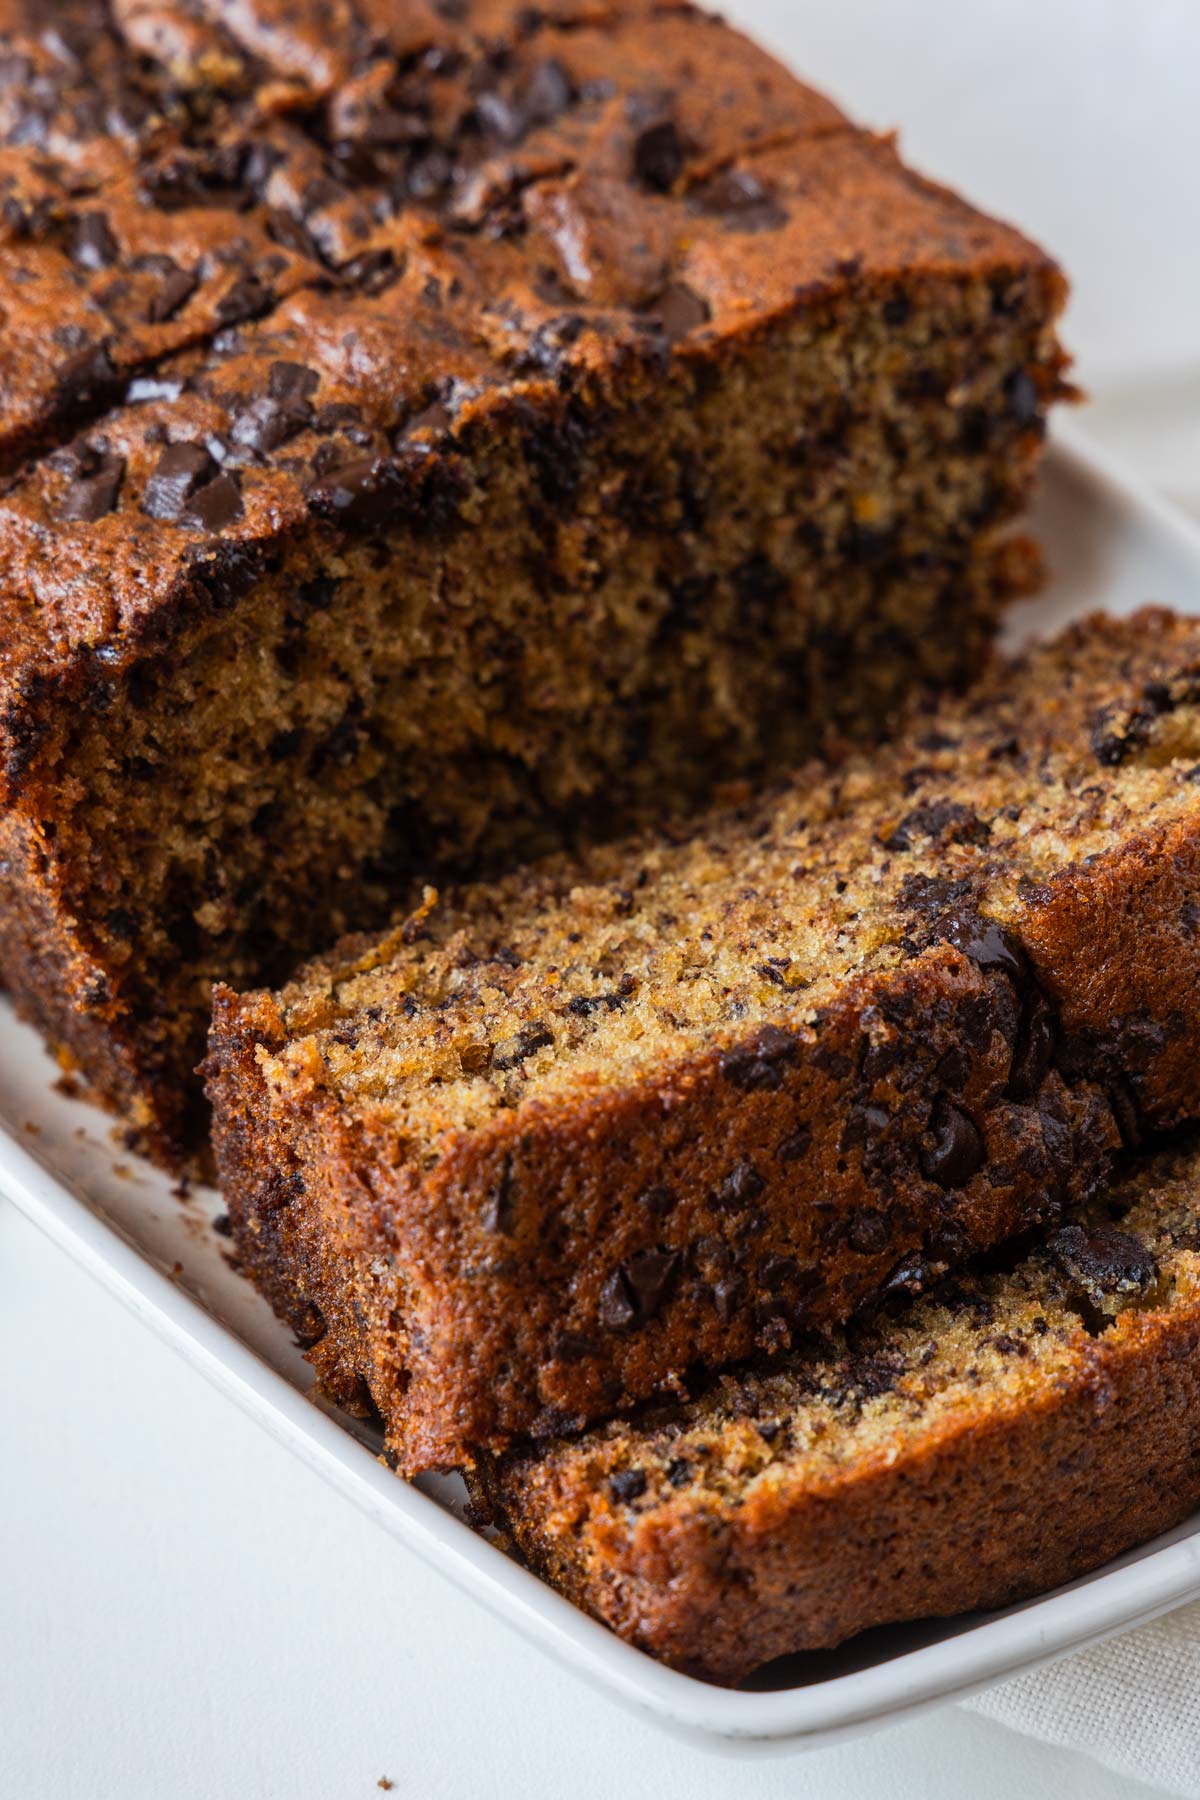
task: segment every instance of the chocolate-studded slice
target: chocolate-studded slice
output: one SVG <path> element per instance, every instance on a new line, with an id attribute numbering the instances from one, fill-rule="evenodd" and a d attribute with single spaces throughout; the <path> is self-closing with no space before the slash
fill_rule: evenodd
<path id="1" fill-rule="evenodd" d="M 326 1325 L 311 1359 L 340 1394 L 370 1390 L 402 1468 L 461 1462 L 516 1435 L 563 1430 L 673 1387 L 690 1368 L 778 1352 L 864 1308 L 919 1291 L 975 1251 L 1045 1221 L 1061 1223 L 1054 1254 L 1091 1305 L 1106 1266 L 1136 1285 L 1140 1267 L 1101 1233 L 1076 1233 L 1067 1216 L 1097 1190 L 1120 1143 L 1200 1111 L 1200 623 L 1150 611 L 1131 621 L 1094 620 L 993 677 L 972 696 L 917 715 L 897 745 L 824 774 L 812 769 L 741 806 L 489 884 L 434 893 L 382 943 L 330 955 L 279 993 L 219 994 L 210 1063 L 219 1162 L 242 1255 L 286 1317 L 319 1311 Z M 299 1186 L 281 1206 L 273 1173 L 292 1170 Z"/>
<path id="2" fill-rule="evenodd" d="M 486 1498 L 533 1567 L 636 1646 L 696 1675 L 731 1684 L 778 1656 L 832 1646 L 869 1627 L 1002 1605 L 1071 1580 L 1184 1519 L 1200 1501 L 1200 1152 L 1194 1138 L 1128 1171 L 1080 1223 L 1064 1227 L 998 1267 L 972 1266 L 915 1305 L 895 1306 L 824 1345 L 702 1384 L 693 1400 L 659 1405 L 635 1420 L 510 1456 L 481 1470 Z"/>

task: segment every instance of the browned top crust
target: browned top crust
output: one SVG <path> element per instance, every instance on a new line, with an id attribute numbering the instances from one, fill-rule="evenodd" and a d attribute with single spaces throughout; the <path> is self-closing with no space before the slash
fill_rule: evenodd
<path id="1" fill-rule="evenodd" d="M 1026 240 L 905 170 L 888 142 L 869 136 L 726 25 L 674 0 L 566 0 L 533 8 L 501 0 L 248 0 L 242 5 L 67 1 L 50 9 L 0 0 L 0 471 L 8 471 L 0 509 L 0 718 L 9 783 L 29 764 L 49 688 L 78 692 L 107 680 L 192 615 L 229 602 L 251 583 L 278 537 L 310 528 L 327 553 L 341 535 L 407 516 L 425 529 L 449 524 L 469 491 L 468 458 L 480 435 L 519 416 L 538 429 L 569 430 L 571 406 L 600 407 L 657 381 L 669 356 L 708 357 L 796 312 L 821 313 L 853 291 L 978 276 L 986 303 L 1003 310 L 1011 277 L 1036 271 L 1058 305 L 1062 278 Z"/>

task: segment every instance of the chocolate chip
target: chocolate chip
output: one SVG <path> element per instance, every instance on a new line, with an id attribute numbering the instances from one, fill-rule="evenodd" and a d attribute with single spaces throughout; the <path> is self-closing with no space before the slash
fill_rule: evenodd
<path id="1" fill-rule="evenodd" d="M 1055 1044 L 1056 1024 L 1053 1010 L 1041 991 L 1035 989 L 1023 1013 L 1012 1058 L 1006 1092 L 1007 1097 L 1016 1100 L 1028 1100 L 1038 1091 L 1050 1067 Z"/>
<path id="2" fill-rule="evenodd" d="M 878 1297 L 884 1301 L 902 1295 L 915 1296 L 922 1292 L 937 1272 L 920 1252 L 913 1252 L 901 1260 L 888 1275 L 878 1291 Z"/>
<path id="3" fill-rule="evenodd" d="M 633 149 L 633 164 L 636 177 L 643 186 L 655 192 L 668 193 L 673 189 L 683 171 L 685 159 L 684 145 L 677 126 L 672 119 L 660 119 L 642 128 L 636 137 Z"/>
<path id="4" fill-rule="evenodd" d="M 952 919 L 948 922 L 947 939 L 983 971 L 995 970 L 1007 976 L 1017 985 L 1023 984 L 1029 977 L 1028 959 L 1019 940 L 1002 926 L 977 914 Z"/>
<path id="5" fill-rule="evenodd" d="M 273 399 L 282 402 L 310 399 L 319 386 L 320 377 L 318 372 L 301 363 L 291 361 L 277 360 L 270 364 L 268 372 L 268 392 Z"/>
<path id="6" fill-rule="evenodd" d="M 109 225 L 106 215 L 100 212 L 86 212 L 76 219 L 70 247 L 71 258 L 78 266 L 93 272 L 98 272 L 113 265 L 119 260 L 120 249 Z"/>
<path id="7" fill-rule="evenodd" d="M 244 505 L 241 492 L 233 476 L 223 471 L 212 480 L 196 490 L 178 516 L 178 523 L 187 528 L 212 533 L 220 531 L 244 517 Z"/>
<path id="8" fill-rule="evenodd" d="M 749 1160 L 741 1159 L 713 1192 L 713 1201 L 718 1207 L 728 1210 L 741 1210 L 749 1206 L 764 1190 L 766 1184 Z"/>
<path id="9" fill-rule="evenodd" d="M 720 1052 L 718 1061 L 722 1076 L 742 1092 L 775 1091 L 783 1086 L 788 1066 L 797 1058 L 799 1045 L 795 1036 L 782 1028 L 769 1024 L 762 1027 L 752 1036 Z"/>
<path id="10" fill-rule="evenodd" d="M 77 477 L 66 490 L 59 507 L 59 518 L 65 522 L 92 522 L 112 512 L 115 508 L 125 469 L 125 460 L 118 455 L 103 456 L 94 469 Z"/>
<path id="11" fill-rule="evenodd" d="M 598 1311 L 599 1322 L 607 1331 L 623 1331 L 632 1326 L 637 1316 L 637 1303 L 630 1289 L 623 1269 L 619 1267 L 610 1273 L 601 1290 Z"/>
<path id="12" fill-rule="evenodd" d="M 943 1096 L 935 1102 L 930 1125 L 931 1145 L 921 1153 L 920 1166 L 925 1177 L 944 1188 L 957 1188 L 969 1181 L 982 1165 L 985 1158 L 984 1142 L 977 1126 L 964 1110 Z"/>
<path id="13" fill-rule="evenodd" d="M 207 450 L 196 443 L 181 442 L 168 445 L 163 451 L 146 487 L 142 502 L 142 511 L 152 518 L 175 522 L 193 495 L 217 474 L 217 465 Z"/>
<path id="14" fill-rule="evenodd" d="M 781 1140 L 776 1153 L 779 1161 L 786 1163 L 802 1160 L 808 1153 L 811 1146 L 812 1132 L 809 1126 L 801 1125 Z"/>
<path id="15" fill-rule="evenodd" d="M 1156 1281 L 1159 1272 L 1157 1258 L 1144 1243 L 1132 1234 L 1108 1227 L 1086 1228 L 1079 1225 L 1068 1225 L 1053 1233 L 1048 1240 L 1048 1248 L 1062 1271 L 1093 1305 L 1102 1308 L 1105 1300 L 1120 1299 L 1141 1294 Z"/>
<path id="16" fill-rule="evenodd" d="M 531 124 L 543 124 L 552 122 L 568 109 L 572 102 L 573 90 L 571 78 L 561 62 L 554 58 L 546 58 L 535 67 L 521 96 L 521 106 L 527 122 Z"/>
<path id="17" fill-rule="evenodd" d="M 265 311 L 274 303 L 274 291 L 252 271 L 247 270 L 242 272 L 216 305 L 215 312 L 216 319 L 223 325 L 242 321 Z"/>
<path id="18" fill-rule="evenodd" d="M 656 1315 L 681 1261 L 678 1253 L 653 1249 L 637 1253 L 610 1274 L 601 1292 L 599 1311 L 600 1322 L 608 1330 L 620 1331 L 648 1321 Z"/>
<path id="19" fill-rule="evenodd" d="M 909 850 L 915 838 L 928 838 L 940 848 L 953 843 L 984 844 L 990 836 L 990 827 L 967 806 L 945 799 L 938 799 L 921 805 L 911 810 L 883 842 L 883 848 L 896 852 Z"/>
<path id="20" fill-rule="evenodd" d="M 656 322 L 668 344 L 674 345 L 711 319 L 711 310 L 707 302 L 684 283 L 675 281 L 663 289 L 647 309 L 647 316 Z"/>
<path id="21" fill-rule="evenodd" d="M 106 346 L 102 344 L 87 344 L 66 359 L 55 371 L 55 386 L 61 401 L 70 406 L 95 404 L 117 389 L 119 378 Z"/>
<path id="22" fill-rule="evenodd" d="M 148 300 L 146 308 L 147 319 L 152 323 L 163 323 L 172 319 L 194 293 L 198 285 L 197 274 L 175 266 L 163 275 L 157 289 Z"/>
<path id="23" fill-rule="evenodd" d="M 643 1496 L 647 1488 L 647 1476 L 641 1468 L 616 1471 L 610 1478 L 609 1483 L 610 1492 L 614 1500 L 620 1503 L 629 1503 Z"/>
<path id="24" fill-rule="evenodd" d="M 720 217 L 727 231 L 752 233 L 778 229 L 785 225 L 789 215 L 779 203 L 772 190 L 748 170 L 731 168 L 720 172 L 696 190 L 691 202 L 702 213 Z"/>
<path id="25" fill-rule="evenodd" d="M 511 1236 L 515 1222 L 516 1191 L 512 1156 L 506 1154 L 497 1177 L 486 1196 L 482 1217 L 483 1226 L 486 1231 Z"/>
<path id="26" fill-rule="evenodd" d="M 495 1046 L 492 1057 L 492 1066 L 502 1071 L 513 1067 L 530 1057 L 539 1049 L 553 1046 L 555 1041 L 553 1034 L 543 1020 L 536 1020 L 523 1027 L 513 1038 L 499 1041 Z"/>
<path id="27" fill-rule="evenodd" d="M 681 1260 L 678 1253 L 652 1249 L 636 1253 L 624 1266 L 625 1277 L 636 1304 L 639 1321 L 645 1321 L 654 1317 L 660 1307 Z"/>
<path id="28" fill-rule="evenodd" d="M 638 1197 L 639 1204 L 654 1218 L 664 1218 L 675 1206 L 675 1195 L 665 1186 L 653 1186 L 640 1193 Z"/>
<path id="29" fill-rule="evenodd" d="M 745 1283 L 740 1276 L 732 1275 L 717 1282 L 713 1288 L 714 1305 L 719 1319 L 724 1323 L 730 1322 L 741 1305 L 745 1289 Z"/>
<path id="30" fill-rule="evenodd" d="M 674 1458 L 669 1462 L 666 1472 L 667 1481 L 672 1487 L 677 1489 L 686 1485 L 692 1480 L 694 1473 L 693 1465 L 686 1458 Z"/>
<path id="31" fill-rule="evenodd" d="M 846 1239 L 852 1249 L 860 1254 L 874 1254 L 885 1248 L 891 1240 L 891 1230 L 885 1215 L 878 1209 L 863 1207 L 855 1210 L 850 1216 L 847 1224 Z"/>
<path id="32" fill-rule="evenodd" d="M 230 433 L 234 441 L 258 453 L 269 454 L 310 425 L 313 417 L 312 406 L 299 392 L 259 395 L 237 414 L 231 424 Z M 289 365 L 273 365 L 282 368 Z"/>

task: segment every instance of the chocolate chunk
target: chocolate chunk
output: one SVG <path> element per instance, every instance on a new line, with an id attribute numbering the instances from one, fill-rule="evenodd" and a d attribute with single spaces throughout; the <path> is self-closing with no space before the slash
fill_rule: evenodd
<path id="1" fill-rule="evenodd" d="M 948 940 L 983 971 L 995 970 L 1007 976 L 1018 986 L 1028 980 L 1029 970 L 1027 957 L 1018 939 L 1002 926 L 977 914 L 969 914 L 949 920 L 946 935 Z"/>
<path id="2" fill-rule="evenodd" d="M 1037 1092 L 1049 1070 L 1055 1045 L 1056 1025 L 1053 1009 L 1040 991 L 1034 990 L 1020 1022 L 1006 1089 L 1007 1097 L 1016 1100 L 1027 1100 Z"/>
<path id="3" fill-rule="evenodd" d="M 719 1319 L 724 1323 L 728 1323 L 735 1315 L 744 1297 L 745 1285 L 743 1278 L 735 1274 L 724 1278 L 717 1282 L 713 1289 L 714 1306 Z"/>
<path id="4" fill-rule="evenodd" d="M 782 1087 L 788 1067 L 797 1057 L 799 1045 L 795 1036 L 782 1028 L 772 1025 L 764 1025 L 751 1037 L 720 1052 L 719 1063 L 721 1075 L 742 1092 L 775 1091 Z"/>
<path id="5" fill-rule="evenodd" d="M 555 1041 L 553 1034 L 544 1021 L 536 1020 L 523 1027 L 513 1038 L 498 1042 L 495 1046 L 492 1057 L 492 1067 L 503 1070 L 516 1066 L 534 1054 L 538 1049 L 553 1046 Z"/>
<path id="6" fill-rule="evenodd" d="M 641 1206 L 654 1218 L 663 1218 L 674 1208 L 676 1198 L 669 1188 L 662 1186 L 653 1186 L 639 1194 L 638 1199 Z"/>
<path id="7" fill-rule="evenodd" d="M 945 798 L 922 804 L 909 812 L 883 842 L 883 848 L 896 852 L 909 850 L 915 838 L 928 838 L 940 848 L 953 843 L 984 844 L 990 836 L 990 827 L 966 806 Z"/>
<path id="8" fill-rule="evenodd" d="M 223 471 L 212 480 L 196 490 L 179 515 L 178 522 L 186 528 L 212 533 L 218 532 L 245 516 L 241 492 L 233 476 Z"/>
<path id="9" fill-rule="evenodd" d="M 722 218 L 726 230 L 750 233 L 779 229 L 786 223 L 789 215 L 779 203 L 773 191 L 749 170 L 730 168 L 720 172 L 696 190 L 691 202 L 700 212 Z"/>
<path id="10" fill-rule="evenodd" d="M 632 1326 L 637 1317 L 637 1302 L 629 1286 L 623 1269 L 619 1267 L 610 1273 L 601 1290 L 598 1311 L 599 1322 L 607 1331 L 623 1331 Z"/>
<path id="11" fill-rule="evenodd" d="M 1102 767 L 1117 768 L 1145 745 L 1150 737 L 1156 715 L 1154 709 L 1147 707 L 1121 708 L 1111 705 L 1100 709 L 1094 717 L 1090 738 L 1091 751 Z"/>
<path id="12" fill-rule="evenodd" d="M 939 1271 L 919 1252 L 913 1252 L 901 1260 L 888 1275 L 878 1291 L 878 1297 L 883 1301 L 902 1295 L 915 1296 L 921 1293 Z"/>
<path id="13" fill-rule="evenodd" d="M 313 409 L 300 390 L 294 388 L 289 391 L 259 395 L 237 414 L 231 424 L 231 435 L 234 441 L 258 453 L 269 454 L 310 425 L 313 418 Z M 272 369 L 300 368 L 299 365 L 274 364 Z"/>
<path id="14" fill-rule="evenodd" d="M 647 1480 L 645 1472 L 641 1468 L 616 1471 L 610 1478 L 609 1483 L 610 1492 L 614 1500 L 620 1503 L 629 1503 L 641 1497 L 646 1492 Z"/>
<path id="15" fill-rule="evenodd" d="M 252 271 L 245 269 L 218 302 L 215 309 L 215 316 L 221 324 L 236 323 L 266 311 L 274 302 L 274 291 Z"/>
<path id="16" fill-rule="evenodd" d="M 271 363 L 268 372 L 268 392 L 273 399 L 280 402 L 304 401 L 310 399 L 320 384 L 319 373 L 303 364 L 291 361 L 278 360 Z"/>
<path id="17" fill-rule="evenodd" d="M 685 1458 L 674 1458 L 669 1462 L 666 1472 L 668 1483 L 674 1488 L 680 1488 L 686 1485 L 692 1480 L 694 1473 L 693 1465 Z"/>
<path id="18" fill-rule="evenodd" d="M 621 1331 L 648 1321 L 656 1315 L 681 1261 L 678 1253 L 653 1249 L 639 1252 L 611 1273 L 602 1288 L 599 1309 L 600 1322 L 608 1330 Z"/>
<path id="19" fill-rule="evenodd" d="M 660 119 L 642 128 L 635 140 L 633 150 L 633 164 L 636 177 L 643 186 L 657 193 L 669 193 L 682 175 L 685 161 L 684 145 L 677 126 L 672 119 Z"/>
<path id="20" fill-rule="evenodd" d="M 779 1161 L 785 1163 L 802 1160 L 808 1153 L 811 1146 L 812 1136 L 811 1127 L 802 1124 L 780 1141 L 776 1154 Z"/>
<path id="21" fill-rule="evenodd" d="M 86 212 L 76 219 L 70 249 L 71 258 L 79 266 L 92 272 L 98 272 L 115 264 L 120 257 L 120 248 L 112 232 L 105 214 L 100 212 Z"/>
<path id="22" fill-rule="evenodd" d="M 496 1179 L 487 1195 L 482 1217 L 483 1226 L 486 1231 L 504 1235 L 511 1235 L 515 1224 L 516 1191 L 512 1156 L 506 1155 Z"/>
<path id="23" fill-rule="evenodd" d="M 678 1253 L 652 1249 L 636 1253 L 624 1266 L 625 1277 L 636 1304 L 639 1321 L 645 1321 L 655 1316 L 660 1307 L 681 1260 Z"/>
<path id="24" fill-rule="evenodd" d="M 931 1145 L 921 1153 L 920 1166 L 925 1177 L 944 1188 L 957 1188 L 967 1183 L 983 1164 L 985 1157 L 984 1141 L 977 1126 L 963 1109 L 943 1096 L 935 1104 L 930 1122 Z"/>
<path id="25" fill-rule="evenodd" d="M 119 378 L 106 346 L 102 344 L 86 344 L 60 364 L 55 373 L 55 385 L 60 400 L 68 406 L 89 406 L 101 401 L 119 386 Z"/>
<path id="26" fill-rule="evenodd" d="M 713 1192 L 713 1201 L 718 1207 L 728 1210 L 740 1210 L 750 1206 L 764 1190 L 766 1183 L 749 1160 L 741 1159 Z"/>
<path id="27" fill-rule="evenodd" d="M 181 442 L 168 445 L 163 451 L 146 487 L 142 502 L 142 511 L 151 517 L 166 521 L 176 521 L 194 494 L 217 474 L 217 466 L 209 452 L 196 443 Z"/>
<path id="28" fill-rule="evenodd" d="M 673 345 L 710 320 L 711 312 L 707 302 L 684 283 L 675 281 L 663 290 L 647 309 L 647 315 L 656 322 L 668 344 Z"/>
<path id="29" fill-rule="evenodd" d="M 884 1213 L 874 1208 L 860 1207 L 851 1213 L 847 1224 L 846 1239 L 851 1248 L 859 1254 L 875 1254 L 885 1248 L 891 1240 L 891 1229 Z"/>
<path id="30" fill-rule="evenodd" d="M 125 470 L 125 460 L 120 456 L 108 455 L 101 458 L 91 471 L 79 475 L 68 487 L 59 505 L 59 518 L 65 522 L 92 522 L 114 511 Z"/>
<path id="31" fill-rule="evenodd" d="M 1104 1312 L 1106 1303 L 1142 1295 L 1157 1279 L 1159 1270 L 1156 1255 L 1140 1240 L 1131 1234 L 1112 1228 L 1068 1225 L 1053 1233 L 1048 1240 L 1048 1249 L 1063 1272 L 1089 1302 Z"/>
<path id="32" fill-rule="evenodd" d="M 570 76 L 561 62 L 554 58 L 546 58 L 535 67 L 521 96 L 521 106 L 527 125 L 551 123 L 570 107 L 573 97 L 573 88 Z"/>

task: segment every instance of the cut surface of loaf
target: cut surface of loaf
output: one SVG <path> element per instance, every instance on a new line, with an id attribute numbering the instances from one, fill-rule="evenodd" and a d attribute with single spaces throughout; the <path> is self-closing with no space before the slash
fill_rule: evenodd
<path id="1" fill-rule="evenodd" d="M 42 8 L 10 0 L 0 105 L 0 576 L 0 973 L 24 1008 L 160 1156 L 180 1155 L 203 1123 L 194 1081 L 215 976 L 242 986 L 277 980 L 346 930 L 385 922 L 398 881 L 436 866 L 504 863 L 701 799 L 712 780 L 880 732 L 914 686 L 961 681 L 978 668 L 1004 595 L 1030 577 L 1030 555 L 1007 532 L 1027 496 L 1063 360 L 1053 333 L 1065 283 L 1037 247 L 904 168 L 896 154 L 730 29 L 690 6 L 652 0 L 347 4 L 115 7 L 65 0 L 48 35 Z"/>
<path id="2" fill-rule="evenodd" d="M 838 1322 L 879 1293 L 915 1290 L 971 1253 L 1086 1200 L 1103 1180 L 1115 1144 L 1200 1111 L 1200 621 L 1149 611 L 1130 621 L 1095 618 L 994 676 L 970 697 L 920 712 L 898 744 L 829 772 L 815 769 L 699 821 L 435 896 L 378 945 L 354 940 L 276 994 L 218 992 L 208 1068 L 218 1162 L 244 1264 L 305 1339 L 321 1376 L 344 1401 L 377 1407 L 402 1469 L 461 1463 L 516 1436 L 568 1430 L 679 1383 L 693 1364 L 716 1367 Z"/>
<path id="3" fill-rule="evenodd" d="M 1081 1220 L 1060 1227 L 1001 1269 L 981 1268 L 817 1351 L 788 1358 L 777 1370 L 724 1374 L 700 1397 L 530 1453 L 515 1454 L 482 1472 L 485 1493 L 529 1562 L 571 1598 L 635 1644 L 685 1671 L 732 1684 L 779 1655 L 833 1646 L 872 1626 L 1002 1605 L 1073 1579 L 1177 1523 L 1200 1504 L 1200 1154 L 1193 1139 L 1128 1172 Z"/>

